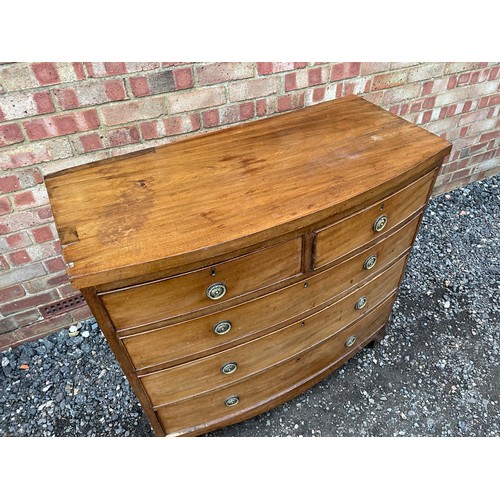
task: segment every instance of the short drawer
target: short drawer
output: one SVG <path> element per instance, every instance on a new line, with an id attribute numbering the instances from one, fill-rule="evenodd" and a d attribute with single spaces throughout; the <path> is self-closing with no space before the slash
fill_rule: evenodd
<path id="1" fill-rule="evenodd" d="M 214 424 L 218 425 L 226 421 L 235 422 L 248 418 L 248 413 L 256 414 L 264 408 L 269 409 L 287 400 L 301 392 L 301 386 L 307 386 L 308 382 L 317 377 L 322 378 L 338 365 L 350 357 L 386 324 L 391 311 L 394 296 L 390 296 L 385 302 L 358 321 L 339 333 L 329 336 L 322 342 L 270 368 L 255 375 L 193 398 L 166 405 L 156 409 L 156 413 L 167 434 L 190 432 L 198 426 L 208 427 Z"/>
<path id="2" fill-rule="evenodd" d="M 393 262 L 410 248 L 419 220 L 419 216 L 382 241 L 342 263 L 307 279 L 247 302 L 205 316 L 166 327 L 123 338 L 124 345 L 136 369 L 140 370 L 162 364 L 174 364 L 197 357 L 209 354 L 213 351 L 232 345 L 302 314 L 329 301 L 339 294 L 369 279 Z"/>
<path id="3" fill-rule="evenodd" d="M 264 370 L 317 344 L 373 309 L 395 291 L 398 286 L 406 259 L 402 258 L 389 269 L 367 284 L 335 303 L 316 313 L 277 331 L 243 344 L 203 358 L 141 377 L 142 382 L 154 406 L 160 405 L 191 397 L 195 395 L 215 389 Z"/>
<path id="4" fill-rule="evenodd" d="M 407 187 L 388 197 L 379 201 L 366 209 L 336 223 L 330 226 L 318 230 L 315 235 L 314 250 L 314 268 L 319 268 L 349 253 L 366 244 L 385 233 L 420 209 L 425 205 L 434 176 L 434 171 L 424 176 Z"/>
<path id="5" fill-rule="evenodd" d="M 117 330 L 121 330 L 153 323 L 160 320 L 181 315 L 195 310 L 207 308 L 225 301 L 281 281 L 301 273 L 302 239 L 299 237 L 281 244 L 237 258 L 191 272 L 161 280 L 101 294 L 100 298 L 107 310 Z"/>

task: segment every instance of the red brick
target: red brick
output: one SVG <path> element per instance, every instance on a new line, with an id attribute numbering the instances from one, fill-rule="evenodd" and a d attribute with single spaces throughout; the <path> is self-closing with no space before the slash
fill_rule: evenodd
<path id="1" fill-rule="evenodd" d="M 54 63 L 33 63 L 32 68 L 36 78 L 41 85 L 48 85 L 55 84 L 60 82 L 60 78 L 56 67 Z"/>
<path id="2" fill-rule="evenodd" d="M 5 270 L 10 268 L 10 267 L 5 258 L 1 254 L 0 257 L 0 270 Z"/>
<path id="3" fill-rule="evenodd" d="M 59 298 L 59 296 L 55 289 L 47 292 L 37 295 L 26 297 L 0 306 L 0 312 L 3 314 L 8 314 L 16 312 L 25 309 L 47 304 Z"/>
<path id="4" fill-rule="evenodd" d="M 294 69 L 301 69 L 306 67 L 308 63 L 306 62 L 294 62 Z"/>
<path id="5" fill-rule="evenodd" d="M 88 110 L 45 118 L 35 119 L 23 123 L 29 139 L 33 141 L 44 139 L 46 138 L 72 134 L 76 132 L 82 132 L 98 128 L 99 124 L 97 113 L 95 109 Z"/>
<path id="6" fill-rule="evenodd" d="M 417 101 L 419 102 L 412 103 L 410 108 L 410 112 L 412 113 L 420 111 L 422 108 L 422 101 Z"/>
<path id="7" fill-rule="evenodd" d="M 27 234 L 23 232 L 7 235 L 5 239 L 8 247 L 13 250 L 25 247 L 31 244 L 31 242 L 27 236 Z"/>
<path id="8" fill-rule="evenodd" d="M 12 176 L 1 177 L 0 180 L 0 193 L 7 193 L 19 190 L 20 188 L 19 178 L 15 175 L 10 175 Z"/>
<path id="9" fill-rule="evenodd" d="M 6 331 L 13 330 L 25 325 L 32 323 L 40 318 L 40 313 L 36 310 L 29 310 L 9 316 L 0 322 L 0 331 Z M 1 334 L 0 337 L 1 339 L 6 334 Z M 16 330 L 16 337 L 20 330 Z"/>
<path id="10" fill-rule="evenodd" d="M 133 95 L 136 97 L 142 97 L 146 96 L 151 95 L 151 93 L 148 82 L 147 78 L 144 76 L 136 76 L 129 79 Z"/>
<path id="11" fill-rule="evenodd" d="M 62 257 L 57 257 L 48 260 L 44 262 L 44 264 L 47 269 L 50 273 L 54 273 L 62 271 L 66 269 L 66 266 L 64 261 Z"/>
<path id="12" fill-rule="evenodd" d="M 487 133 L 481 134 L 479 143 L 480 142 L 483 142 L 498 138 L 500 137 L 500 130 L 498 130 L 496 131 L 489 132 Z"/>
<path id="13" fill-rule="evenodd" d="M 175 86 L 176 90 L 180 90 L 194 87 L 193 86 L 193 77 L 191 68 L 184 68 L 178 69 L 173 71 Z"/>
<path id="14" fill-rule="evenodd" d="M 333 65 L 331 76 L 331 80 L 334 81 L 345 79 L 352 78 L 360 74 L 360 63 L 352 62 L 346 62 Z"/>
<path id="15" fill-rule="evenodd" d="M 304 93 L 296 94 L 290 94 L 278 97 L 278 112 L 281 112 L 305 106 L 304 105 Z"/>
<path id="16" fill-rule="evenodd" d="M 422 107 L 424 109 L 429 109 L 434 107 L 436 98 L 435 96 L 433 97 L 427 98 L 423 100 Z"/>
<path id="17" fill-rule="evenodd" d="M 62 298 L 67 298 L 75 295 L 77 291 L 77 290 L 74 289 L 70 283 L 60 285 L 57 289 Z"/>
<path id="18" fill-rule="evenodd" d="M 52 212 L 50 206 L 48 206 L 46 207 L 40 208 L 37 212 L 38 217 L 43 220 L 46 219 L 52 218 Z"/>
<path id="19" fill-rule="evenodd" d="M 431 93 L 432 91 L 433 86 L 433 82 L 431 81 L 427 81 L 429 82 L 425 82 L 423 87 L 422 94 L 423 95 L 427 95 Z"/>
<path id="20" fill-rule="evenodd" d="M 151 122 L 144 122 L 140 124 L 141 132 L 143 139 L 147 140 L 156 139 L 162 136 L 161 132 L 159 130 L 159 126 L 158 122 L 155 121 Z"/>
<path id="21" fill-rule="evenodd" d="M 32 192 L 33 191 L 25 191 L 25 192 L 17 194 L 14 195 L 14 203 L 17 209 L 18 208 L 24 208 L 30 206 L 31 206 L 36 203 L 34 202 L 36 201 Z"/>
<path id="22" fill-rule="evenodd" d="M 285 91 L 288 91 L 297 89 L 297 73 L 289 73 L 285 75 Z"/>
<path id="23" fill-rule="evenodd" d="M 240 110 L 240 120 L 246 120 L 254 117 L 255 112 L 254 107 L 254 103 L 252 102 L 247 102 L 249 103 L 244 103 L 240 104 L 239 108 Z"/>
<path id="24" fill-rule="evenodd" d="M 494 95 L 489 97 L 488 102 L 488 106 L 494 106 L 500 104 L 500 94 L 496 95 Z"/>
<path id="25" fill-rule="evenodd" d="M 56 96 L 60 106 L 62 110 L 74 109 L 79 107 L 79 101 L 74 89 L 67 88 L 69 89 L 60 89 L 56 90 Z"/>
<path id="26" fill-rule="evenodd" d="M 7 196 L 3 196 L 5 197 L 0 197 L 0 215 L 3 215 L 12 212 L 12 208 L 9 200 Z"/>
<path id="27" fill-rule="evenodd" d="M 102 143 L 100 135 L 97 133 L 90 133 L 92 134 L 83 135 L 78 138 L 81 145 L 83 149 L 83 152 L 89 152 L 98 150 L 104 147 Z"/>
<path id="28" fill-rule="evenodd" d="M 204 127 L 207 128 L 214 127 L 218 125 L 219 125 L 219 113 L 218 109 L 212 109 L 214 110 L 209 110 L 202 113 L 202 122 Z"/>
<path id="29" fill-rule="evenodd" d="M 31 233 L 34 239 L 35 243 L 41 243 L 54 240 L 54 237 L 51 226 L 42 226 L 44 227 L 39 227 L 32 229 Z"/>
<path id="30" fill-rule="evenodd" d="M 464 73 L 458 76 L 457 85 L 458 86 L 466 84 L 470 81 L 471 77 L 471 73 L 470 72 L 468 73 Z"/>
<path id="31" fill-rule="evenodd" d="M 491 69 L 489 75 L 488 80 L 492 80 L 496 79 L 500 71 L 500 66 L 496 66 L 492 68 Z"/>
<path id="32" fill-rule="evenodd" d="M 325 87 L 320 87 L 322 88 L 315 88 L 313 92 L 313 101 L 316 102 L 323 101 L 325 97 Z"/>
<path id="33" fill-rule="evenodd" d="M 115 129 L 109 132 L 109 140 L 110 146 L 114 147 L 123 145 L 136 143 L 140 141 L 138 128 L 135 126 L 126 127 Z"/>
<path id="34" fill-rule="evenodd" d="M 23 249 L 9 254 L 8 256 L 11 263 L 16 266 L 22 265 L 31 262 L 31 259 L 29 255 L 26 250 Z"/>
<path id="35" fill-rule="evenodd" d="M 47 92 L 38 92 L 32 95 L 37 108 L 39 114 L 44 114 L 54 112 L 55 108 L 49 93 Z"/>
<path id="36" fill-rule="evenodd" d="M 15 285 L 10 287 L 0 289 L 0 303 L 10 302 L 11 301 L 17 299 L 26 295 L 25 291 L 19 283 Z"/>
<path id="37" fill-rule="evenodd" d="M 26 342 L 33 342 L 44 337 L 48 334 L 52 333 L 70 325 L 74 322 L 69 312 L 45 320 L 41 320 L 31 324 L 21 327 L 16 330 L 16 335 L 19 340 L 15 345 L 19 345 Z"/>
<path id="38" fill-rule="evenodd" d="M 325 83 L 322 74 L 322 68 L 318 67 L 319 68 L 315 68 L 308 71 L 308 82 L 309 86 L 319 85 L 320 84 Z"/>
<path id="39" fill-rule="evenodd" d="M 472 105 L 472 101 L 468 100 L 470 101 L 466 101 L 463 106 L 462 113 L 465 113 L 471 110 Z"/>
<path id="40" fill-rule="evenodd" d="M 0 147 L 6 146 L 11 144 L 18 143 L 24 141 L 24 139 L 21 128 L 18 124 L 9 124 L 5 125 L 0 125 Z"/>
<path id="41" fill-rule="evenodd" d="M 126 95 L 124 85 L 122 79 L 116 79 L 114 80 L 109 80 L 105 82 L 105 93 L 109 100 L 113 101 L 117 101 L 126 99 Z"/>
<path id="42" fill-rule="evenodd" d="M 164 124 L 166 135 L 170 136 L 182 134 L 198 130 L 200 127 L 200 114 L 192 114 L 190 115 L 186 115 L 180 116 L 170 117 L 164 120 Z"/>
<path id="43" fill-rule="evenodd" d="M 430 120 L 432 115 L 432 111 L 427 111 L 423 113 L 422 121 L 423 125 L 424 123 L 428 123 Z"/>
<path id="44" fill-rule="evenodd" d="M 274 73 L 277 73 L 294 69 L 294 62 L 265 62 L 263 63 L 257 63 L 257 68 L 259 75 L 266 75 Z"/>
<path id="45" fill-rule="evenodd" d="M 107 75 L 111 76 L 114 75 L 123 74 L 127 72 L 126 66 L 124 62 L 105 62 L 104 65 L 105 70 Z"/>
<path id="46" fill-rule="evenodd" d="M 257 65 L 258 74 L 260 75 L 264 75 L 271 74 L 273 71 L 273 63 L 271 62 L 258 62 Z"/>
<path id="47" fill-rule="evenodd" d="M 265 99 L 260 99 L 256 101 L 256 112 L 257 116 L 264 116 L 267 112 L 267 104 Z"/>
<path id="48" fill-rule="evenodd" d="M 70 311 L 71 316 L 73 317 L 74 321 L 82 321 L 92 317 L 92 313 L 89 308 L 87 304 L 86 304 Z"/>
<path id="49" fill-rule="evenodd" d="M 85 78 L 85 74 L 83 66 L 84 65 L 80 62 L 74 62 L 72 63 L 75 74 L 78 80 L 84 80 Z"/>
<path id="50" fill-rule="evenodd" d="M 457 82 L 458 80 L 456 76 L 451 76 L 448 81 L 447 88 L 449 90 L 453 89 L 457 86 Z"/>

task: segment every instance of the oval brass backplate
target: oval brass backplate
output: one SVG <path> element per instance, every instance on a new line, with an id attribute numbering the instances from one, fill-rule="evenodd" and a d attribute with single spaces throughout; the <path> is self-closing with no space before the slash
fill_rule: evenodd
<path id="1" fill-rule="evenodd" d="M 351 347 L 356 341 L 356 337 L 354 336 L 350 336 L 345 343 L 346 348 L 347 347 Z"/>
<path id="2" fill-rule="evenodd" d="M 221 335 L 227 334 L 230 331 L 232 327 L 232 323 L 230 321 L 226 320 L 221 320 L 213 326 L 212 330 L 214 334 Z"/>
<path id="3" fill-rule="evenodd" d="M 375 265 L 377 261 L 377 259 L 376 255 L 369 255 L 371 256 L 367 257 L 363 265 L 363 268 L 367 270 L 368 270 L 372 269 Z"/>
<path id="4" fill-rule="evenodd" d="M 234 373 L 237 369 L 238 367 L 237 363 L 233 362 L 227 362 L 229 363 L 225 363 L 220 369 L 221 373 L 227 375 Z"/>
<path id="5" fill-rule="evenodd" d="M 225 284 L 221 282 L 217 283 L 215 283 L 210 285 L 206 290 L 206 295 L 209 299 L 214 300 L 218 300 L 223 297 L 226 293 L 227 292 L 227 288 Z"/>
<path id="6" fill-rule="evenodd" d="M 239 397 L 237 396 L 231 396 L 227 398 L 226 397 L 225 403 L 224 401 L 225 406 L 230 407 L 237 405 L 239 402 Z"/>
<path id="7" fill-rule="evenodd" d="M 367 303 L 367 299 L 365 296 L 361 296 L 356 302 L 355 305 L 355 309 L 359 310 L 365 307 Z"/>
<path id="8" fill-rule="evenodd" d="M 382 215 L 376 219 L 373 225 L 373 231 L 378 232 L 382 231 L 385 228 L 388 221 L 388 217 L 386 215 Z"/>

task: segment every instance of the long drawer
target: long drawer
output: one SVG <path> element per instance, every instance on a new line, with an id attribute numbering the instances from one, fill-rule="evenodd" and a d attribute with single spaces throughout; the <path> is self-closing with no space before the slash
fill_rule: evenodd
<path id="1" fill-rule="evenodd" d="M 154 406 L 169 403 L 223 386 L 266 369 L 322 341 L 368 312 L 393 293 L 398 286 L 406 260 L 405 256 L 386 271 L 365 285 L 338 301 L 316 313 L 275 332 L 216 354 L 171 368 L 143 376 L 141 380 Z"/>
<path id="2" fill-rule="evenodd" d="M 203 309 L 281 281 L 301 273 L 302 239 L 300 237 L 278 245 L 215 265 L 166 279 L 101 294 L 100 298 L 105 306 L 116 329 L 120 330 L 153 323 L 159 320 L 184 314 L 199 309 Z"/>
<path id="3" fill-rule="evenodd" d="M 396 232 L 372 247 L 342 263 L 296 284 L 225 310 L 188 321 L 144 333 L 123 338 L 124 345 L 136 369 L 140 370 L 146 368 L 177 363 L 197 356 L 209 354 L 216 350 L 233 345 L 264 330 L 301 315 L 314 308 L 332 299 L 340 293 L 366 280 L 384 268 L 409 249 L 417 227 L 419 216 Z"/>
<path id="4" fill-rule="evenodd" d="M 276 365 L 251 377 L 193 398 L 166 405 L 156 409 L 156 413 L 166 432 L 170 434 L 191 432 L 198 426 L 208 427 L 221 424 L 235 417 L 239 421 L 246 412 L 253 414 L 259 413 L 264 405 L 268 409 L 289 399 L 301 391 L 300 387 L 315 377 L 328 374 L 330 368 L 348 359 L 378 331 L 384 326 L 391 311 L 394 296 L 391 296 L 378 307 L 346 329 L 329 337 L 319 344 L 290 358 L 282 363 Z"/>
<path id="5" fill-rule="evenodd" d="M 315 236 L 314 267 L 319 268 L 354 250 L 368 243 L 406 219 L 425 205 L 434 176 L 434 171 L 424 176 L 407 187 L 388 197 L 379 201 L 366 209 L 334 224 L 318 230 Z"/>

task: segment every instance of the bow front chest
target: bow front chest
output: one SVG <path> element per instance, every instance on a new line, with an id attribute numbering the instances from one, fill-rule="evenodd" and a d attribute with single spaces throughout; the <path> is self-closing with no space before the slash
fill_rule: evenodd
<path id="1" fill-rule="evenodd" d="M 451 147 L 446 141 L 358 97 L 350 96 L 270 118 L 259 120 L 129 155 L 106 160 L 48 175 L 46 183 L 71 283 L 82 292 L 151 423 L 157 435 L 198 435 L 255 416 L 296 396 L 323 379 L 370 342 L 381 338 L 405 269 L 405 265 L 440 166 Z"/>

